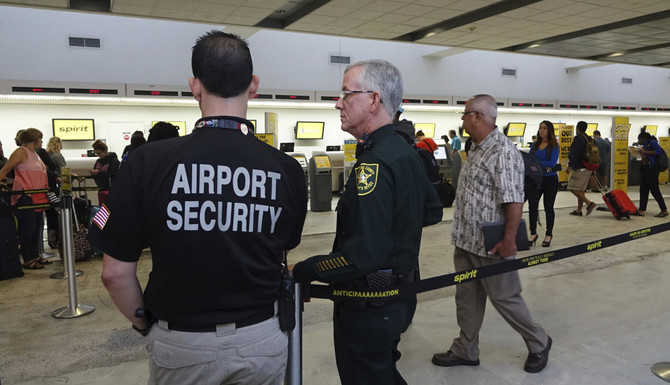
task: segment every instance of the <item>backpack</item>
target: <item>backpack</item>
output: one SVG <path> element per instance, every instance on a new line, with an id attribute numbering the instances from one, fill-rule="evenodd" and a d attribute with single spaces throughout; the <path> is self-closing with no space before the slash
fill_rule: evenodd
<path id="1" fill-rule="evenodd" d="M 588 170 L 594 171 L 598 169 L 601 163 L 599 150 L 595 143 L 594 139 L 586 135 L 582 135 L 586 138 L 586 144 L 584 153 L 582 157 L 582 165 Z"/>
<path id="2" fill-rule="evenodd" d="M 440 182 L 441 178 L 439 174 L 439 167 L 435 158 L 433 154 L 429 151 L 419 147 L 415 147 L 415 149 L 418 153 L 424 165 L 426 172 L 428 178 L 432 184 L 436 184 Z"/>
<path id="3" fill-rule="evenodd" d="M 525 180 L 524 184 L 529 186 L 534 184 L 535 189 L 539 190 L 541 188 L 545 171 L 541 165 L 536 157 L 527 152 L 519 150 L 522 156 L 524 164 L 524 172 Z"/>
<path id="4" fill-rule="evenodd" d="M 661 149 L 662 152 L 661 155 L 657 156 L 656 163 L 656 167 L 658 172 L 663 172 L 667 170 L 668 170 L 669 164 L 668 156 L 665 150 Z"/>

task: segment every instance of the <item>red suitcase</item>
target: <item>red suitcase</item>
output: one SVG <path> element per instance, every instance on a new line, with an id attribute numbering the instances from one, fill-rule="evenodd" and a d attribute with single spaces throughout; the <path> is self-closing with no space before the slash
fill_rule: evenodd
<path id="1" fill-rule="evenodd" d="M 615 218 L 619 220 L 623 217 L 630 218 L 630 215 L 634 214 L 637 210 L 635 205 L 630 199 L 624 191 L 620 190 L 614 190 L 610 192 L 603 195 L 603 199 L 614 216 Z"/>
<path id="2" fill-rule="evenodd" d="M 606 193 L 604 188 L 595 175 L 594 177 L 596 184 L 603 195 L 603 199 L 609 209 L 617 220 L 619 220 L 623 217 L 630 219 L 630 215 L 634 214 L 637 210 L 636 206 L 630 199 L 624 191 L 620 190 L 616 190 Z"/>

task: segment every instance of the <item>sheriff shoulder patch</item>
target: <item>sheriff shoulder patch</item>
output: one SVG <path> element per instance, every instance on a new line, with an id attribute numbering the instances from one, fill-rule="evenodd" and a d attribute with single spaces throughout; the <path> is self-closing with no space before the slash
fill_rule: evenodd
<path id="1" fill-rule="evenodd" d="M 376 185 L 377 181 L 378 173 L 378 164 L 371 164 L 361 163 L 356 169 L 358 193 L 359 196 L 369 195 L 374 189 Z"/>

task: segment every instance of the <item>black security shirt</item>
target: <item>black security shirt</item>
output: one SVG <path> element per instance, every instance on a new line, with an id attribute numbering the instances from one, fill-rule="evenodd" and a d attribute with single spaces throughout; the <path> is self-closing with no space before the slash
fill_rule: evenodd
<path id="1" fill-rule="evenodd" d="M 90 237 L 92 243 L 114 258 L 123 261 L 137 261 L 143 248 L 147 246 L 151 248 L 153 266 L 144 294 L 146 306 L 156 318 L 192 325 L 208 325 L 244 320 L 272 307 L 279 294 L 282 252 L 294 248 L 299 244 L 307 206 L 306 188 L 302 169 L 297 161 L 240 130 L 219 128 L 199 128 L 187 136 L 148 143 L 135 150 L 125 166 L 120 169 L 113 189 L 102 210 L 110 212 L 107 219 L 99 215 L 92 226 Z M 239 119 L 250 127 L 251 123 Z"/>
<path id="2" fill-rule="evenodd" d="M 427 178 L 424 165 L 416 151 L 395 132 L 392 125 L 386 125 L 372 132 L 362 145 L 362 151 L 347 181 L 345 191 L 338 204 L 337 236 L 333 253 L 315 256 L 297 264 L 294 269 L 294 277 L 301 282 L 316 280 L 327 282 L 341 282 L 384 269 L 392 269 L 394 274 L 405 274 L 417 265 L 423 226 L 434 224 L 442 219 L 442 207 L 435 190 Z"/>

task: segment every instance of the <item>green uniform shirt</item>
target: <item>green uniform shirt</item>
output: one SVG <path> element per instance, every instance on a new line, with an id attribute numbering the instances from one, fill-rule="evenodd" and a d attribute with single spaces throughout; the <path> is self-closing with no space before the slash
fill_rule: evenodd
<path id="1" fill-rule="evenodd" d="M 304 282 L 315 280 L 332 283 L 354 279 L 379 270 L 392 269 L 393 274 L 403 274 L 417 266 L 422 232 L 422 227 L 438 223 L 442 217 L 442 207 L 435 190 L 427 178 L 424 166 L 417 152 L 395 133 L 392 125 L 386 125 L 374 131 L 360 145 L 362 150 L 347 181 L 344 193 L 338 203 L 337 233 L 333 250 L 330 254 L 314 256 L 297 264 L 294 269 L 294 276 L 297 281 Z"/>

